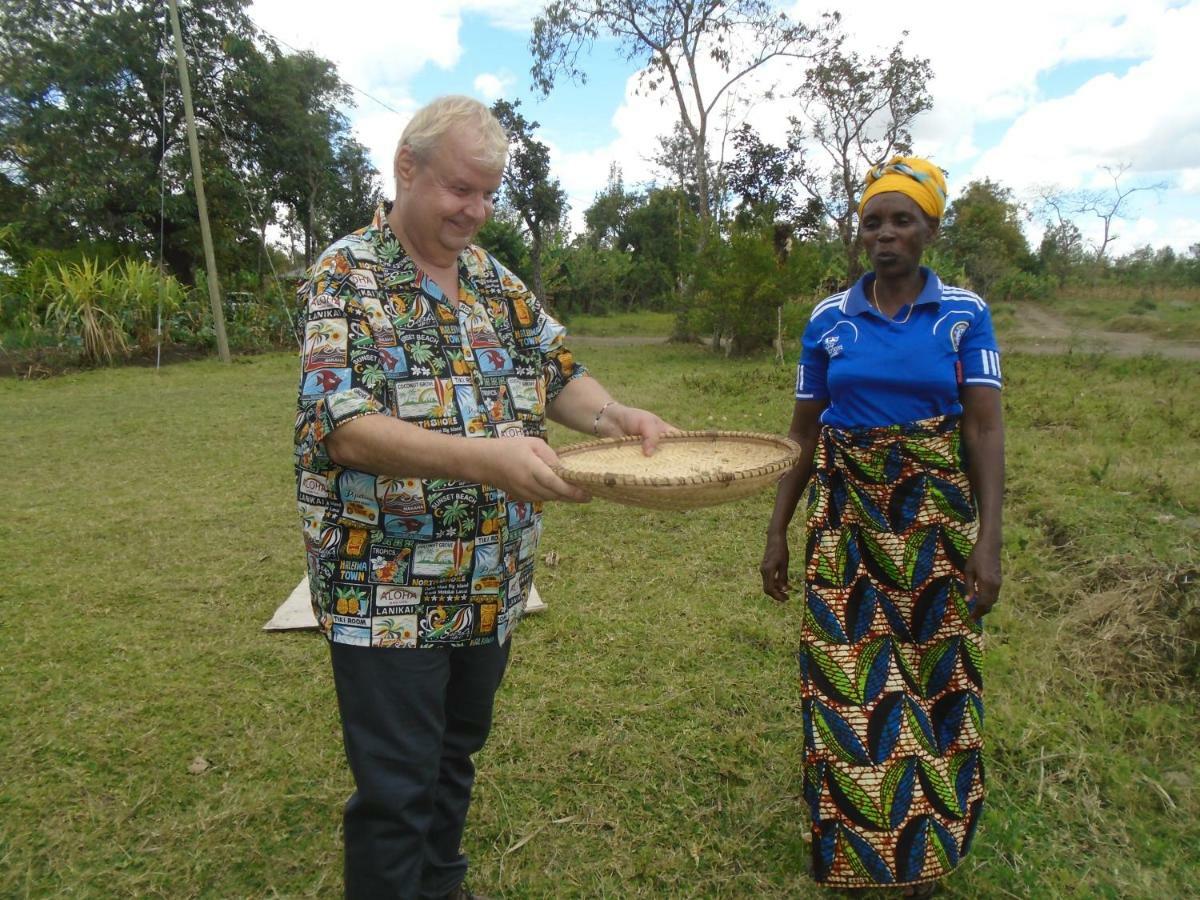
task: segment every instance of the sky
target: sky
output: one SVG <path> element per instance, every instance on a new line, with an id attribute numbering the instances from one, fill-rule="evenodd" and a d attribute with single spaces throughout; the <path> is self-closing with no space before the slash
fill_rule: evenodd
<path id="1" fill-rule="evenodd" d="M 1184 251 L 1200 241 L 1200 79 L 1193 74 L 1200 36 L 1200 0 L 1010 0 L 1002 6 L 926 0 L 915 17 L 899 18 L 895 2 L 857 0 L 841 12 L 849 47 L 864 55 L 883 54 L 908 30 L 906 53 L 930 59 L 933 108 L 915 122 L 914 151 L 948 170 L 951 199 L 974 179 L 990 178 L 1027 200 L 1041 184 L 1073 189 L 1112 187 L 1104 167 L 1128 166 L 1121 188 L 1162 183 L 1166 188 L 1132 195 L 1129 219 L 1118 223 L 1111 251 L 1119 255 L 1147 244 Z M 248 12 L 260 27 L 293 49 L 310 50 L 335 62 L 343 79 L 354 87 L 354 107 L 345 109 L 357 138 L 368 148 L 391 196 L 391 161 L 397 139 L 413 111 L 440 94 L 463 93 L 489 104 L 498 97 L 519 101 L 526 118 L 540 123 L 535 136 L 550 147 L 552 172 L 567 192 L 575 227 L 617 163 L 628 187 L 652 183 L 658 136 L 669 133 L 678 117 L 673 99 L 638 91 L 638 60 L 626 61 L 613 42 L 599 41 L 580 61 L 589 78 L 584 86 L 561 81 L 547 98 L 531 90 L 529 40 L 532 20 L 544 4 L 531 0 L 359 0 L 332 18 L 327 0 L 255 0 Z M 747 120 L 768 141 L 782 143 L 789 116 L 799 112 L 789 90 L 804 78 L 801 65 L 789 59 L 768 67 L 742 93 L 750 101 L 731 108 L 732 128 Z M 831 6 L 802 2 L 779 5 L 792 18 L 812 23 Z M 1098 236 L 1099 220 L 1081 216 L 1076 222 L 1090 239 Z M 1036 218 L 1026 225 L 1031 240 L 1037 241 L 1042 227 Z M 716 71 L 701 72 L 702 85 L 714 83 Z M 769 86 L 777 100 L 763 99 Z"/>

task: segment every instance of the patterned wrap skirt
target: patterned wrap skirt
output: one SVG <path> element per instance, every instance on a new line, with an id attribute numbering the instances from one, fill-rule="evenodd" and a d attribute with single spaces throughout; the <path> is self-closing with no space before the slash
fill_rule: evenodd
<path id="1" fill-rule="evenodd" d="M 966 473 L 958 417 L 944 417 L 895 426 L 844 430 L 825 425 L 822 430 L 807 498 L 806 603 L 800 658 L 803 685 L 804 789 L 811 816 L 813 876 L 830 887 L 904 886 L 936 880 L 953 869 L 969 849 L 983 807 L 981 626 L 971 620 L 962 572 L 977 536 L 976 511 Z"/>

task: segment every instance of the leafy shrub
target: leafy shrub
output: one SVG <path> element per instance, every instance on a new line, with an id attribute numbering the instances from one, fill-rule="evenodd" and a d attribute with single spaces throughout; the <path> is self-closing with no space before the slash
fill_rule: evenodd
<path id="1" fill-rule="evenodd" d="M 45 294 L 49 300 L 45 314 L 45 321 L 53 327 L 60 339 L 78 345 L 87 363 L 110 363 L 114 355 L 124 355 L 129 347 L 119 315 L 114 311 L 112 267 L 101 268 L 94 260 L 86 259 L 77 264 L 61 265 L 45 284 Z"/>
<path id="2" fill-rule="evenodd" d="M 110 268 L 112 298 L 126 333 L 143 349 L 151 347 L 158 329 L 159 311 L 165 323 L 182 305 L 186 296 L 184 289 L 174 277 L 161 274 L 156 267 L 145 261 L 126 259 Z"/>
<path id="3" fill-rule="evenodd" d="M 792 298 L 815 291 L 825 268 L 818 248 L 802 244 L 795 245 L 784 259 L 780 259 L 771 227 L 745 227 L 735 226 L 728 240 L 715 240 L 710 243 L 699 273 L 695 321 L 700 330 L 731 339 L 730 350 L 737 355 L 748 354 L 771 344 L 780 328 L 781 308 L 788 311 L 788 333 L 795 325 Z"/>
<path id="4" fill-rule="evenodd" d="M 1045 299 L 1052 295 L 1057 287 L 1055 280 L 1051 275 L 1039 275 L 1020 270 L 1010 270 L 994 280 L 990 292 L 990 299 L 1017 300 L 1038 300 Z"/>
<path id="5" fill-rule="evenodd" d="M 125 259 L 105 265 L 93 258 L 85 257 L 78 262 L 50 264 L 48 255 L 33 258 L 14 278 L 20 309 L 13 317 L 13 325 L 28 330 L 44 329 L 54 335 L 60 346 L 77 349 L 85 362 L 92 364 L 111 363 L 114 357 L 124 356 L 135 346 L 143 350 L 152 346 L 158 327 L 160 309 L 164 325 L 188 303 L 187 291 L 173 277 L 160 274 L 156 266 L 144 260 Z"/>

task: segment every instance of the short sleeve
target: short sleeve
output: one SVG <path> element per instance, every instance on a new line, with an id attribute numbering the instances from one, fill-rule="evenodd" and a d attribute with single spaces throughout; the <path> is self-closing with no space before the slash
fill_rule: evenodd
<path id="1" fill-rule="evenodd" d="M 973 317 L 958 343 L 959 363 L 961 367 L 963 385 L 982 385 L 1002 389 L 1002 380 L 999 350 L 993 329 L 990 312 L 984 305 L 981 310 Z"/>
<path id="2" fill-rule="evenodd" d="M 827 385 L 828 356 L 820 340 L 820 328 L 815 320 L 810 320 L 803 335 L 801 357 L 797 367 L 795 394 L 796 400 L 823 400 L 829 397 Z"/>
<path id="3" fill-rule="evenodd" d="M 338 426 L 364 415 L 384 412 L 386 408 L 385 382 L 366 313 L 357 290 L 348 277 L 349 265 L 339 252 L 332 252 L 317 263 L 309 280 L 300 288 L 298 295 L 304 306 L 304 341 L 301 357 L 302 368 L 295 433 L 297 463 L 309 471 L 318 471 L 332 467 L 322 443 Z"/>
<path id="4" fill-rule="evenodd" d="M 522 327 L 526 321 L 531 323 L 530 329 L 535 337 L 542 360 L 542 372 L 545 380 L 547 405 L 552 403 L 568 383 L 588 373 L 586 368 L 577 362 L 565 343 L 566 329 L 544 307 L 542 303 L 521 280 L 493 258 L 493 262 L 510 306 L 513 310 L 516 322 Z"/>

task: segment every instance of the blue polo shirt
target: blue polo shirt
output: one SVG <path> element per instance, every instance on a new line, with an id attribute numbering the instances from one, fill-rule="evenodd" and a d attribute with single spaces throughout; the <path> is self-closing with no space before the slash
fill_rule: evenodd
<path id="1" fill-rule="evenodd" d="M 829 400 L 820 421 L 836 427 L 870 427 L 905 423 L 940 416 L 961 414 L 960 388 L 965 385 L 982 385 L 1001 389 L 1000 357 L 987 305 L 978 295 L 966 290 L 944 285 L 931 269 L 920 267 L 927 281 L 911 309 L 902 309 L 893 321 L 876 311 L 864 292 L 876 276 L 868 272 L 848 290 L 817 303 L 804 334 L 795 395 L 798 400 Z"/>

